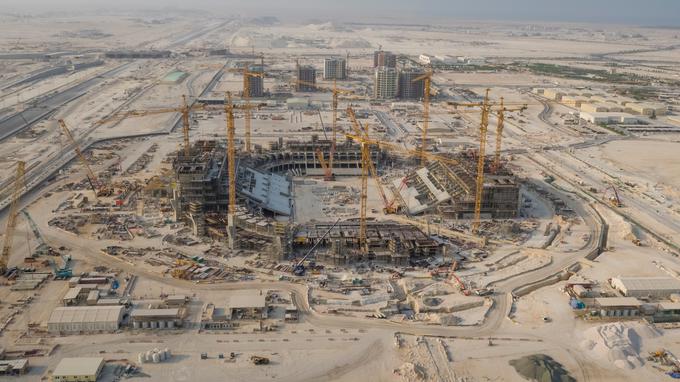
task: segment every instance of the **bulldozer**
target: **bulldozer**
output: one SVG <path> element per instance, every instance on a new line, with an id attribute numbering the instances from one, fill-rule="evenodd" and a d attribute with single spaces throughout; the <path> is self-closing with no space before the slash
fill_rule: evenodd
<path id="1" fill-rule="evenodd" d="M 254 355 L 249 359 L 254 363 L 252 364 L 257 365 L 264 365 L 269 364 L 270 360 L 268 358 L 260 356 Z"/>

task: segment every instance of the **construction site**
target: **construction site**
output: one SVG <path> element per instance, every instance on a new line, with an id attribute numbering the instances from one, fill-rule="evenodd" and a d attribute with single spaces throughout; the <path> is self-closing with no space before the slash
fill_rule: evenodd
<path id="1" fill-rule="evenodd" d="M 580 27 L 559 26 L 575 40 L 555 42 L 547 37 L 520 37 L 518 26 L 496 25 L 485 31 L 477 24 L 420 28 L 408 25 L 372 24 L 370 30 L 355 25 L 282 23 L 261 19 L 211 17 L 199 24 L 194 16 L 149 21 L 106 16 L 111 27 L 96 27 L 78 16 L 68 16 L 81 25 L 50 36 L 52 22 L 35 18 L 36 34 L 24 43 L 37 53 L 17 52 L 10 38 L 0 38 L 0 62 L 7 73 L 0 76 L 0 222 L 3 246 L 0 258 L 0 375 L 9 380 L 116 380 L 141 377 L 152 380 L 419 381 L 547 380 L 552 381 L 663 380 L 680 373 L 677 359 L 680 315 L 680 214 L 673 156 L 677 149 L 678 84 L 667 62 L 653 75 L 604 50 L 624 49 L 625 41 L 594 44 Z M 628 81 L 600 68 L 612 59 L 632 75 Z M 439 35 L 465 40 L 460 57 Z M 43 52 L 37 42 L 65 40 L 56 52 Z M 653 29 L 656 49 L 666 45 L 668 31 Z M 535 49 L 515 44 L 532 40 L 546 50 L 537 58 Z M 435 52 L 423 52 L 419 41 L 432 42 Z M 145 33 L 154 43 L 124 33 Z M 110 45 L 114 36 L 132 41 Z M 19 30 L 26 30 L 18 20 L 7 21 Z"/>

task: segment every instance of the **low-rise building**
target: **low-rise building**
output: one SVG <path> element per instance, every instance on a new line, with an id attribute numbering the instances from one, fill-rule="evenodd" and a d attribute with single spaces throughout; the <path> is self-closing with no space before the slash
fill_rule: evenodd
<path id="1" fill-rule="evenodd" d="M 242 292 L 233 294 L 227 298 L 226 305 L 226 315 L 228 320 L 241 319 L 267 319 L 267 312 L 266 297 L 267 291 L 244 291 Z"/>
<path id="2" fill-rule="evenodd" d="M 27 373 L 29 368 L 29 363 L 28 359 L 14 359 L 10 360 L 0 360 L 0 375 L 22 375 Z"/>
<path id="3" fill-rule="evenodd" d="M 672 294 L 680 293 L 680 280 L 670 277 L 617 277 L 611 279 L 611 285 L 625 296 L 629 297 L 667 299 Z"/>
<path id="4" fill-rule="evenodd" d="M 641 304 L 635 297 L 604 297 L 602 298 L 596 298 L 594 302 L 594 306 L 599 312 L 599 316 L 607 318 L 610 317 L 635 317 L 639 316 Z"/>
<path id="5" fill-rule="evenodd" d="M 52 313 L 47 323 L 48 331 L 55 334 L 64 333 L 97 332 L 109 332 L 118 330 L 124 311 L 124 306 L 80 306 L 78 307 L 58 307 Z"/>
<path id="6" fill-rule="evenodd" d="M 75 358 L 63 358 L 52 373 L 52 382 L 95 382 L 100 375 L 104 366 L 104 359 L 101 357 L 79 357 Z"/>
<path id="7" fill-rule="evenodd" d="M 131 311 L 130 316 L 133 328 L 138 329 L 173 329 L 176 327 L 181 325 L 181 310 L 178 308 L 156 309 L 140 309 L 138 308 Z"/>
<path id="8" fill-rule="evenodd" d="M 653 322 L 675 322 L 680 321 L 680 302 L 662 302 L 657 305 L 656 311 L 653 317 Z"/>

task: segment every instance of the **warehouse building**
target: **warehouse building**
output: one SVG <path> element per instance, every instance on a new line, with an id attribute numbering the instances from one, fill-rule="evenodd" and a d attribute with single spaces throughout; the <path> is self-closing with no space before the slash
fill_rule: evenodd
<path id="1" fill-rule="evenodd" d="M 64 333 L 97 332 L 111 332 L 119 329 L 123 314 L 124 306 L 80 306 L 78 307 L 58 307 L 52 313 L 47 324 L 49 332 L 57 334 Z"/>
<path id="2" fill-rule="evenodd" d="M 103 357 L 78 357 L 76 358 L 63 358 L 52 373 L 52 382 L 95 382 L 101 373 L 105 364 Z"/>
<path id="3" fill-rule="evenodd" d="M 676 294 L 680 293 L 680 281 L 674 278 L 668 277 L 619 277 L 611 279 L 611 286 L 618 290 L 625 296 L 630 297 L 663 299 L 668 297 L 672 294 Z"/>

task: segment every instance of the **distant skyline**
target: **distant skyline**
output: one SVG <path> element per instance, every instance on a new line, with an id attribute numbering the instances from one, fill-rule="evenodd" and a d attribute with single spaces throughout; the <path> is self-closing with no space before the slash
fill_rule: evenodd
<path id="1" fill-rule="evenodd" d="M 554 0 L 420 0 L 256 0 L 79 0 L 2 0 L 4 12 L 19 11 L 28 12 L 109 10 L 114 11 L 144 9 L 148 10 L 168 7 L 211 11 L 217 15 L 243 14 L 249 16 L 275 16 L 285 19 L 294 19 L 314 18 L 341 21 L 389 18 L 420 23 L 429 17 L 440 18 L 484 20 L 608 23 L 642 25 L 680 26 L 680 0 L 572 0 L 567 2 Z"/>

